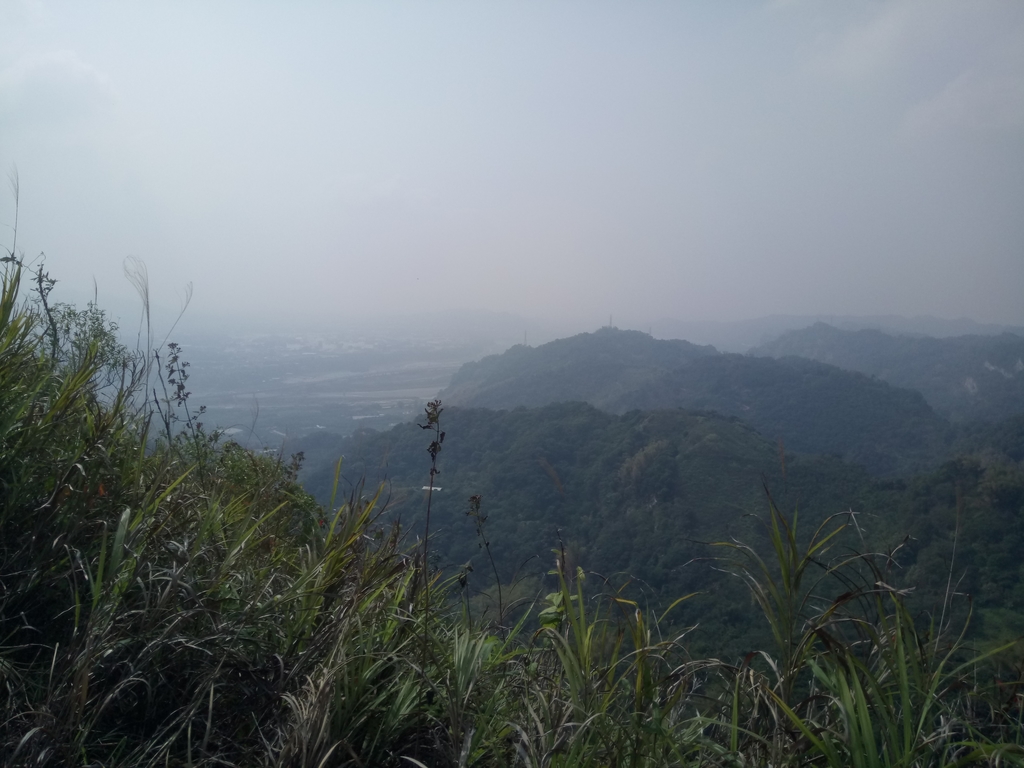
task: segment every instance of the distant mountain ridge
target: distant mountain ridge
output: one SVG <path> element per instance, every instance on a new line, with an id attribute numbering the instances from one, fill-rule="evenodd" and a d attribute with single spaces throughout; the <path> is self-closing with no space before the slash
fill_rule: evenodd
<path id="1" fill-rule="evenodd" d="M 582 401 L 610 412 L 678 408 L 711 410 L 745 420 L 770 440 L 782 440 L 787 447 L 801 452 L 835 454 L 867 466 L 874 474 L 897 474 L 921 470 L 940 461 L 950 440 L 948 423 L 936 414 L 921 395 L 863 375 L 814 361 L 795 358 L 776 359 L 719 353 L 712 347 L 701 347 L 677 340 L 658 340 L 639 332 L 606 328 L 592 334 L 583 334 L 534 348 L 516 346 L 501 355 L 463 366 L 440 396 L 446 404 L 497 409 L 540 406 L 563 401 Z"/>
<path id="2" fill-rule="evenodd" d="M 658 374 L 675 369 L 700 357 L 719 355 L 718 350 L 709 346 L 699 346 L 683 340 L 658 340 L 645 333 L 606 327 L 592 333 L 585 333 L 533 347 L 517 345 L 500 354 L 486 357 L 479 361 L 463 365 L 440 395 L 444 401 L 467 406 L 501 409 L 522 406 L 534 407 L 562 401 L 584 401 L 602 409 Z"/>
<path id="3" fill-rule="evenodd" d="M 787 332 L 802 330 L 823 322 L 846 331 L 875 330 L 894 335 L 926 336 L 940 338 L 969 335 L 997 335 L 1008 332 L 1024 336 L 1024 327 L 979 322 L 966 318 L 952 319 L 927 316 L 872 315 L 868 316 L 834 315 L 772 315 L 745 320 L 723 321 L 688 321 L 664 318 L 645 325 L 657 339 L 686 339 L 699 344 L 710 344 L 722 351 L 745 353 L 758 346 L 770 343 Z"/>
<path id="4" fill-rule="evenodd" d="M 777 358 L 794 355 L 874 376 L 893 385 L 918 390 L 938 413 L 955 421 L 996 420 L 1024 413 L 1024 336 L 1008 333 L 992 336 L 973 335 L 944 338 L 901 336 L 870 330 L 850 331 L 819 323 L 805 329 L 787 332 L 775 341 L 756 347 L 750 354 Z"/>

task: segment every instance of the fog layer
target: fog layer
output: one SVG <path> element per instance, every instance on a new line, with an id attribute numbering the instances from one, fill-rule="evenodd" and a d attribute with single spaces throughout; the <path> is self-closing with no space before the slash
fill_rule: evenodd
<path id="1" fill-rule="evenodd" d="M 771 315 L 927 315 L 1024 325 L 1024 4 L 1009 2 L 820 3 L 799 1 L 752 4 L 503 3 L 103 4 L 13 1 L 0 6 L 0 167 L 17 166 L 21 181 L 20 245 L 30 257 L 43 250 L 65 300 L 91 299 L 95 276 L 101 302 L 121 306 L 131 292 L 120 271 L 126 255 L 147 261 L 157 302 L 172 306 L 186 282 L 195 283 L 194 317 L 306 318 L 315 323 L 378 315 L 490 310 L 593 328 L 606 322 L 642 328 L 665 319 L 716 321 Z M 0 199 L 4 243 L 9 244 L 15 206 L 7 194 Z"/>

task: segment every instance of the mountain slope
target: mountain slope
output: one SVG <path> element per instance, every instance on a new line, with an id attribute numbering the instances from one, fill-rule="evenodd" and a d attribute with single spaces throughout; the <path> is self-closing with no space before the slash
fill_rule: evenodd
<path id="1" fill-rule="evenodd" d="M 470 407 L 509 408 L 520 406 L 538 406 L 561 401 L 585 401 L 600 408 L 660 373 L 677 368 L 695 359 L 719 354 L 713 347 L 702 347 L 679 340 L 657 340 L 641 332 L 604 328 L 597 331 L 554 341 L 537 347 L 515 346 L 500 355 L 489 356 L 478 362 L 465 364 L 454 376 L 450 386 L 440 394 L 444 402 Z"/>
<path id="2" fill-rule="evenodd" d="M 632 578 L 627 594 L 663 609 L 680 596 L 699 589 L 702 595 L 676 608 L 674 624 L 702 627 L 692 638 L 694 648 L 742 656 L 765 628 L 754 620 L 741 582 L 723 574 L 716 558 L 728 552 L 707 542 L 736 540 L 750 544 L 770 558 L 761 520 L 766 510 L 765 485 L 787 515 L 798 509 L 801 539 L 828 516 L 851 511 L 858 514 L 858 530 L 840 545 L 854 551 L 899 551 L 892 583 L 915 587 L 913 604 L 923 617 L 942 608 L 951 567 L 960 592 L 974 596 L 975 632 L 993 638 L 1024 633 L 1024 575 L 1016 565 L 1024 532 L 1024 421 L 1009 429 L 977 428 L 972 436 L 979 455 L 950 461 L 933 471 L 909 479 L 875 480 L 861 467 L 834 458 L 786 454 L 784 467 L 777 446 L 737 419 L 711 413 L 679 410 L 610 414 L 581 403 L 561 403 L 540 408 L 505 411 L 445 408 L 440 421 L 446 432 L 432 501 L 431 550 L 449 575 L 464 570 L 472 594 L 491 585 L 490 565 L 469 512 L 469 498 L 480 493 L 485 535 L 506 588 L 515 577 L 527 579 L 519 594 L 531 596 L 554 585 L 546 580 L 557 550 L 570 566 L 601 574 L 615 587 Z M 305 487 L 326 503 L 331 496 L 336 458 L 344 456 L 339 494 L 344 498 L 364 480 L 368 489 L 385 480 L 388 518 L 400 520 L 412 539 L 422 533 L 429 475 L 428 435 L 412 423 L 381 432 L 366 430 L 346 438 L 320 433 L 293 447 L 307 450 L 309 464 L 300 477 Z M 968 602 L 960 600 L 954 624 L 965 619 Z"/>
<path id="3" fill-rule="evenodd" d="M 468 497 L 481 493 L 486 532 L 504 582 L 517 573 L 541 580 L 553 565 L 552 549 L 562 544 L 569 562 L 621 583 L 627 573 L 655 604 L 665 606 L 681 595 L 699 589 L 709 595 L 679 613 L 679 622 L 713 624 L 734 639 L 748 637 L 751 629 L 741 582 L 724 577 L 708 559 L 719 552 L 704 542 L 734 539 L 763 544 L 763 531 L 753 516 L 766 512 L 765 482 L 788 511 L 799 506 L 805 532 L 831 514 L 851 509 L 868 511 L 893 505 L 894 487 L 879 485 L 861 468 L 830 458 L 786 456 L 784 475 L 778 446 L 735 418 L 679 410 L 613 415 L 581 403 L 560 403 L 541 408 L 506 411 L 445 408 L 441 422 L 448 435 L 438 460 L 441 470 L 432 502 L 432 547 L 441 566 L 456 567 L 472 561 L 474 584 L 489 584 L 489 566 L 468 513 Z M 425 433 L 412 423 L 383 432 L 366 431 L 335 441 L 336 456 L 344 455 L 342 487 L 365 476 L 368 487 L 387 478 L 391 512 L 413 536 L 422 530 L 429 462 Z M 334 469 L 323 461 L 302 473 L 303 486 L 325 501 L 330 496 Z"/>
<path id="4" fill-rule="evenodd" d="M 873 474 L 886 475 L 924 470 L 938 463 L 945 454 L 950 437 L 948 425 L 932 410 L 918 392 L 898 388 L 866 376 L 801 358 L 770 359 L 728 354 L 697 360 L 686 366 L 660 376 L 611 403 L 612 410 L 671 408 L 707 409 L 744 419 L 768 438 L 784 441 L 787 448 L 807 453 L 836 454 L 867 467 Z"/>
<path id="5" fill-rule="evenodd" d="M 440 397 L 451 405 L 496 408 L 538 406 L 561 401 L 582 401 L 611 412 L 673 408 L 708 409 L 744 419 L 773 441 L 782 439 L 788 448 L 813 453 L 835 454 L 862 463 L 877 474 L 907 473 L 936 464 L 946 453 L 948 425 L 935 414 L 920 395 L 837 367 L 795 358 L 779 360 L 718 353 L 712 348 L 655 340 L 645 334 L 604 329 L 534 348 L 515 347 L 502 355 L 464 366 Z"/>
<path id="6" fill-rule="evenodd" d="M 1024 414 L 1024 337 L 1008 333 L 995 336 L 962 336 L 942 339 L 923 337 L 896 336 L 873 330 L 844 331 L 823 323 L 805 329 L 787 332 L 775 341 L 757 347 L 750 353 L 762 356 L 779 357 L 796 355 L 877 377 L 896 386 L 919 390 L 937 412 L 953 420 L 997 420 L 1014 414 Z"/>

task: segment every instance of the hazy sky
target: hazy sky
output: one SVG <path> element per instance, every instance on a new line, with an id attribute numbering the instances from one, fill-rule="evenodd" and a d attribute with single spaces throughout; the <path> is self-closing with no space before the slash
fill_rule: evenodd
<path id="1" fill-rule="evenodd" d="M 129 254 L 146 261 L 158 301 L 173 304 L 187 281 L 195 283 L 194 311 L 304 316 L 483 308 L 599 325 L 611 313 L 625 324 L 665 317 L 733 320 L 774 313 L 927 314 L 1024 325 L 1024 2 L 629 2 L 103 3 L 0 1 L 0 169 L 17 165 L 21 183 L 19 247 L 29 256 L 44 250 L 63 299 L 86 300 L 98 282 L 101 305 L 131 294 L 121 266 Z M 0 189 L 0 240 L 10 246 L 11 197 Z"/>

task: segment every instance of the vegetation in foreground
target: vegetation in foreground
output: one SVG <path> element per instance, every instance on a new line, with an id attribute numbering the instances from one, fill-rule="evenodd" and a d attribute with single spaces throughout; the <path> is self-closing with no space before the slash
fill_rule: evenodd
<path id="1" fill-rule="evenodd" d="M 82 312 L 20 299 L 21 263 L 9 258 L 0 303 L 0 755 L 11 766 L 249 766 L 514 765 L 535 766 L 786 765 L 943 766 L 1023 762 L 1018 678 L 986 686 L 985 660 L 971 655 L 941 621 L 930 631 L 917 627 L 900 593 L 887 585 L 885 558 L 837 554 L 838 518 L 805 537 L 771 504 L 766 525 L 772 560 L 740 544 L 722 545 L 724 561 L 746 582 L 769 624 L 773 643 L 736 664 L 688 656 L 684 637 L 661 637 L 665 616 L 654 616 L 558 559 L 555 589 L 511 627 L 502 612 L 487 625 L 464 610 L 458 577 L 445 581 L 414 546 L 406 545 L 398 529 L 378 526 L 381 497 L 360 491 L 325 511 L 294 482 L 295 467 L 207 436 L 188 403 L 187 368 L 172 348 L 167 359 L 127 354 L 95 308 Z"/>

